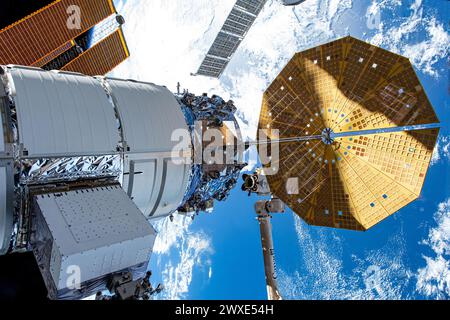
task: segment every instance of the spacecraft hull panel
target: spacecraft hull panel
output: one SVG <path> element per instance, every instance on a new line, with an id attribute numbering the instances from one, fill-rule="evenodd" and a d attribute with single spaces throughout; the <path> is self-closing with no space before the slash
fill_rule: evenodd
<path id="1" fill-rule="evenodd" d="M 120 140 L 114 110 L 102 86 L 96 79 L 78 74 L 71 74 L 60 72 L 45 72 L 39 69 L 31 69 L 20 67 L 13 67 L 10 72 L 15 92 L 14 97 L 18 115 L 19 131 L 19 137 L 30 158 L 51 157 L 59 157 L 113 154 L 117 151 L 117 145 Z"/>
<path id="2" fill-rule="evenodd" d="M 152 251 L 154 241 L 156 236 L 156 232 L 131 200 L 119 185 L 87 189 L 62 193 L 56 193 L 36 196 L 35 201 L 39 209 L 37 215 L 41 215 L 47 228 L 41 226 L 37 229 L 38 235 L 33 245 L 38 256 L 50 256 L 48 269 L 57 291 L 67 288 L 70 278 L 76 270 L 74 266 L 80 270 L 80 283 L 147 262 Z M 44 239 L 51 242 L 51 246 L 39 247 L 39 243 Z M 39 232 L 46 229 L 50 232 L 39 237 Z M 45 239 L 50 233 L 51 239 Z"/>
<path id="3" fill-rule="evenodd" d="M 124 189 L 128 190 L 128 194 L 147 218 L 158 218 L 167 216 L 176 211 L 182 200 L 188 186 L 191 169 L 189 165 L 184 164 L 186 159 L 179 158 L 180 164 L 173 161 L 174 159 L 170 157 L 170 153 L 165 155 L 161 153 L 148 153 L 144 154 L 131 154 L 126 156 L 124 171 L 128 174 L 124 175 L 123 185 Z"/>
<path id="4" fill-rule="evenodd" d="M 7 86 L 17 112 L 17 122 L 18 132 L 16 144 L 22 151 L 19 158 L 26 159 L 26 166 L 21 161 L 21 183 L 39 184 L 62 180 L 90 179 L 102 176 L 115 177 L 142 211 L 146 217 L 156 218 L 169 215 L 176 211 L 183 200 L 189 185 L 191 170 L 192 142 L 189 136 L 189 129 L 178 101 L 167 88 L 150 83 L 104 78 L 95 78 L 75 73 L 46 71 L 36 68 L 16 66 L 8 66 L 7 71 Z M 180 144 L 180 134 L 171 137 L 180 128 L 181 135 L 186 134 L 185 144 Z"/>
<path id="5" fill-rule="evenodd" d="M 160 200 L 157 207 L 155 206 L 151 215 L 153 217 L 158 217 L 163 215 L 168 212 L 172 212 L 176 210 L 182 201 L 185 191 L 187 190 L 191 168 L 187 166 L 181 167 L 169 158 L 165 158 L 160 163 L 163 167 L 163 182 L 161 186 L 162 193 L 159 199 Z"/>
<path id="6" fill-rule="evenodd" d="M 188 128 L 179 104 L 172 94 L 166 87 L 158 86 L 153 84 L 115 79 L 105 79 L 111 95 L 120 116 L 125 144 L 129 148 L 125 157 L 123 185 L 145 216 L 154 218 L 169 215 L 178 208 L 188 187 L 189 177 L 191 166 L 190 162 L 192 145 L 190 140 L 181 148 L 177 146 L 180 142 L 172 139 L 172 134 L 180 129 L 188 133 Z M 174 156 L 173 151 L 184 151 L 177 160 Z"/>
<path id="7" fill-rule="evenodd" d="M 173 132 L 178 129 L 189 130 L 183 116 L 180 106 L 171 92 L 165 87 L 159 86 L 149 83 L 145 83 L 112 79 L 106 79 L 116 103 L 121 118 L 124 131 L 125 140 L 133 153 L 152 152 L 161 152 L 172 151 L 178 142 L 171 139 Z"/>

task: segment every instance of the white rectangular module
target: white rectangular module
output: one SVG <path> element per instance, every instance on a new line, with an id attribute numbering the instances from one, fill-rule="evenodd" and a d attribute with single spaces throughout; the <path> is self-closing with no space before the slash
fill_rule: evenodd
<path id="1" fill-rule="evenodd" d="M 6 189 L 7 185 L 6 174 L 6 167 L 1 166 L 1 162 L 0 165 L 0 251 L 4 251 L 3 246 L 8 238 L 12 237 L 11 236 L 10 234 L 6 234 L 6 229 L 5 227 L 7 214 L 6 209 Z"/>
<path id="2" fill-rule="evenodd" d="M 119 132 L 113 106 L 110 101 L 100 82 L 94 78 L 76 74 L 64 73 L 19 67 L 13 67 L 10 72 L 13 86 L 18 120 L 19 137 L 30 157 L 73 156 L 113 154 L 117 151 L 117 146 L 120 140 Z"/>
<path id="3" fill-rule="evenodd" d="M 120 186 L 103 187 L 67 192 L 49 194 L 36 196 L 35 203 L 37 210 L 38 221 L 44 222 L 47 228 L 40 227 L 37 231 L 44 230 L 44 235 L 38 235 L 36 243 L 48 243 L 34 252 L 43 257 L 50 256 L 50 259 L 38 259 L 38 261 L 49 260 L 48 272 L 51 274 L 43 277 L 53 279 L 57 292 L 68 287 L 68 280 L 73 280 L 73 273 L 80 270 L 81 283 L 102 277 L 108 274 L 148 262 L 156 236 L 156 232 Z"/>

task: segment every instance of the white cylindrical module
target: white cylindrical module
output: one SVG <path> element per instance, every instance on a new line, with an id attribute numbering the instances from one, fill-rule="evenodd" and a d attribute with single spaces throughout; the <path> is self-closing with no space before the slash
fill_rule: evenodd
<path id="1" fill-rule="evenodd" d="M 20 68 L 9 69 L 10 84 L 17 114 L 18 137 L 23 157 L 32 158 L 45 158 L 107 155 L 116 153 L 120 137 L 117 128 L 114 110 L 99 80 L 91 77 L 54 71 L 49 72 L 38 69 Z"/>
<path id="2" fill-rule="evenodd" d="M 123 80 L 91 77 L 80 74 L 55 71 L 46 71 L 36 68 L 10 66 L 2 68 L 0 88 L 1 101 L 0 170 L 0 253 L 5 253 L 9 246 L 14 221 L 18 221 L 17 204 L 22 195 L 18 193 L 19 186 L 46 184 L 54 182 L 111 177 L 120 182 L 124 189 L 147 218 L 167 216 L 177 210 L 187 190 L 192 166 L 189 161 L 173 161 L 172 152 L 178 141 L 171 141 L 172 133 L 178 129 L 189 131 L 180 106 L 173 94 L 165 87 L 147 83 Z M 180 156 L 184 160 L 191 158 L 190 141 L 189 146 Z"/>
<path id="3" fill-rule="evenodd" d="M 195 128 L 198 123 L 210 128 L 216 128 L 222 138 L 231 134 L 230 141 L 239 140 L 238 125 L 235 116 L 236 108 L 231 100 L 227 102 L 217 96 L 196 96 L 187 92 L 182 96 L 175 96 L 165 87 L 150 83 L 101 77 L 91 77 L 76 73 L 43 70 L 38 68 L 15 66 L 0 67 L 0 90 L 2 135 L 0 141 L 0 243 L 1 254 L 9 249 L 20 250 L 29 249 L 29 240 L 32 233 L 33 199 L 34 195 L 57 190 L 70 190 L 80 188 L 80 184 L 121 183 L 123 190 L 148 220 L 155 219 L 178 213 L 192 216 L 202 211 L 210 212 L 215 200 L 223 201 L 235 185 L 243 165 L 237 153 L 225 163 L 194 162 L 193 142 L 196 138 Z"/>
<path id="4" fill-rule="evenodd" d="M 175 155 L 184 150 L 177 150 L 178 141 L 172 140 L 172 135 L 178 130 L 189 131 L 180 107 L 174 96 L 167 88 L 148 83 L 115 79 L 104 79 L 105 86 L 109 91 L 120 117 L 126 149 L 124 167 L 123 187 L 138 206 L 146 217 L 153 218 L 169 215 L 176 210 L 181 203 L 188 187 L 191 170 L 191 164 L 177 164 L 187 161 L 176 161 Z M 190 139 L 189 144 L 184 156 L 190 160 L 192 147 Z"/>

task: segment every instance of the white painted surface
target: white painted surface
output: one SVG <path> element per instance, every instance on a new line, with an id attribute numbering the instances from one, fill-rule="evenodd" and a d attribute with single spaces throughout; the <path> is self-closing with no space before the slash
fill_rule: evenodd
<path id="1" fill-rule="evenodd" d="M 38 196 L 37 202 L 52 235 L 53 239 L 52 261 L 50 268 L 53 278 L 58 289 L 66 288 L 69 275 L 68 271 L 71 266 L 79 266 L 81 273 L 81 283 L 111 273 L 149 261 L 156 235 L 153 228 L 123 190 L 118 186 L 104 188 L 86 189 L 82 191 Z"/>
<path id="2" fill-rule="evenodd" d="M 132 153 L 172 151 L 177 142 L 171 141 L 172 133 L 177 129 L 188 129 L 180 107 L 174 96 L 167 88 L 147 83 L 107 79 L 112 91 L 113 96 L 116 100 L 124 131 L 125 139 L 130 147 Z"/>
<path id="3" fill-rule="evenodd" d="M 15 99 L 18 115 L 20 140 L 28 151 L 30 156 L 109 154 L 114 153 L 120 139 L 113 107 L 99 81 L 91 77 L 78 75 L 28 69 L 15 67 L 11 71 L 11 77 L 13 81 L 16 93 Z"/>
<path id="4" fill-rule="evenodd" d="M 166 216 L 175 211 L 182 201 L 188 187 L 191 169 L 191 166 L 187 164 L 175 164 L 169 154 L 153 153 L 147 153 L 143 154 L 128 154 L 125 163 L 125 172 L 130 173 L 124 176 L 123 186 L 136 204 L 146 217 L 159 217 Z"/>
<path id="5" fill-rule="evenodd" d="M 125 140 L 130 148 L 130 153 L 127 157 L 125 172 L 129 173 L 124 179 L 124 187 L 146 217 L 156 217 L 168 215 L 177 209 L 182 200 L 187 188 L 191 166 L 184 164 L 174 164 L 171 160 L 172 152 L 179 143 L 171 140 L 174 131 L 181 128 L 187 132 L 188 128 L 180 106 L 172 94 L 167 88 L 148 83 L 110 79 L 106 79 L 110 87 L 118 109 L 122 122 Z M 191 143 L 189 138 L 188 144 L 190 148 Z M 185 158 L 190 158 L 189 152 Z M 132 180 L 132 185 L 128 184 Z"/>
<path id="6" fill-rule="evenodd" d="M 181 166 L 177 165 L 170 159 L 165 159 L 159 163 L 162 166 L 164 171 L 162 179 L 161 187 L 164 192 L 161 195 L 158 205 L 151 214 L 154 217 L 163 216 L 169 212 L 172 212 L 176 210 L 180 204 L 187 189 L 187 184 L 190 172 L 190 166 L 188 171 Z"/>

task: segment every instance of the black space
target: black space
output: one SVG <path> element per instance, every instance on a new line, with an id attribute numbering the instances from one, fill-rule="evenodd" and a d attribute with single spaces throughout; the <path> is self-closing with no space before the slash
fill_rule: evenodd
<path id="1" fill-rule="evenodd" d="M 55 0 L 1 0 L 0 7 L 0 29 L 2 29 L 34 12 L 43 7 L 53 2 Z"/>
<path id="2" fill-rule="evenodd" d="M 25 253 L 23 254 L 13 254 L 0 257 L 0 300 L 42 300 L 46 300 L 47 291 L 34 256 L 32 253 Z"/>

